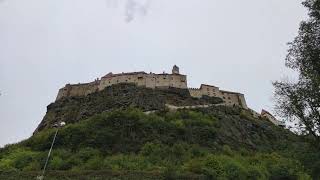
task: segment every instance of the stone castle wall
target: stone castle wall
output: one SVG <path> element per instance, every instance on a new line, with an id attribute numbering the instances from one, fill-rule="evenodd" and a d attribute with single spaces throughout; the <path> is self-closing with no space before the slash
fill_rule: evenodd
<path id="1" fill-rule="evenodd" d="M 194 88 L 190 88 L 189 91 L 191 96 L 195 97 L 200 98 L 203 96 L 217 97 L 221 98 L 224 102 L 224 105 L 230 106 L 237 105 L 235 106 L 240 106 L 246 109 L 248 108 L 243 94 L 234 92 L 220 90 L 218 87 L 207 85 L 202 84 L 200 88 L 198 89 Z"/>
<path id="2" fill-rule="evenodd" d="M 182 89 L 188 89 L 187 82 L 187 76 L 179 74 L 179 68 L 175 66 L 172 74 L 159 74 L 140 72 L 126 73 L 114 74 L 110 73 L 105 76 L 90 83 L 80 84 L 73 84 L 75 85 L 68 84 L 63 88 L 60 89 L 56 100 L 58 100 L 64 97 L 85 96 L 92 93 L 103 90 L 107 87 L 117 84 L 122 83 L 133 83 L 139 86 L 155 89 L 156 88 L 170 88 L 170 87 Z M 207 85 L 202 84 L 199 89 L 193 88 L 189 88 L 190 95 L 197 98 L 201 98 L 203 96 L 218 97 L 224 100 L 224 105 L 231 106 L 240 106 L 246 109 L 248 108 L 243 94 L 232 92 L 220 90 L 218 87 Z"/>
<path id="3" fill-rule="evenodd" d="M 187 89 L 187 80 L 185 75 L 175 74 L 155 74 L 151 73 L 149 74 L 142 72 L 139 72 L 135 73 L 128 73 L 118 74 L 112 75 L 114 74 L 109 74 L 101 79 L 101 82 L 99 86 L 99 90 L 102 90 L 107 87 L 115 84 L 124 83 L 133 83 L 137 85 L 137 86 L 141 86 L 149 88 L 165 88 L 172 87 L 176 88 Z"/>
<path id="4" fill-rule="evenodd" d="M 97 92 L 99 87 L 100 81 L 98 80 L 95 81 L 90 83 L 80 84 L 73 84 L 75 85 L 67 84 L 65 87 L 60 89 L 57 96 L 56 100 L 58 100 L 64 97 L 84 96 L 85 96 L 92 93 Z"/>
<path id="5" fill-rule="evenodd" d="M 57 101 L 63 97 L 85 96 L 94 92 L 103 90 L 107 87 L 117 84 L 122 83 L 133 83 L 137 85 L 137 86 L 141 86 L 149 88 L 170 88 L 170 87 L 183 89 L 187 89 L 187 80 L 185 75 L 175 74 L 154 74 L 152 73 L 148 74 L 144 72 L 137 72 L 133 73 L 109 74 L 101 78 L 101 80 L 97 80 L 93 82 L 89 83 L 79 84 L 68 84 L 63 88 L 59 89 L 58 95 L 56 99 Z"/>

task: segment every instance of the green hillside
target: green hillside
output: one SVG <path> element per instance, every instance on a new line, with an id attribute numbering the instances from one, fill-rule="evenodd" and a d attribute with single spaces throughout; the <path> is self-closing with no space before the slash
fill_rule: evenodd
<path id="1" fill-rule="evenodd" d="M 141 89 L 127 85 L 122 85 L 85 97 L 64 99 L 48 106 L 48 113 L 34 135 L 28 139 L 17 144 L 7 146 L 0 150 L 0 179 L 33 179 L 39 175 L 55 132 L 55 128 L 50 128 L 50 124 L 62 119 L 67 121 L 68 125 L 60 129 L 48 167 L 47 179 L 320 179 L 320 153 L 303 137 L 297 136 L 287 130 L 275 126 L 264 119 L 256 119 L 246 110 L 236 107 L 213 106 L 209 108 L 201 108 L 189 110 L 170 111 L 163 105 L 167 103 L 176 105 L 201 104 L 211 104 L 218 103 L 218 99 L 193 99 L 186 93 L 173 90 L 161 90 Z M 157 110 L 149 114 L 145 111 Z M 151 91 L 152 95 L 147 96 Z"/>

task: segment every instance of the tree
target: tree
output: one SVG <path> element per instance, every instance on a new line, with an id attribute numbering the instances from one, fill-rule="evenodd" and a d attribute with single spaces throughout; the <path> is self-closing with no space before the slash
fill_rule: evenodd
<path id="1" fill-rule="evenodd" d="M 309 18 L 305 21 L 301 22 L 298 36 L 294 40 L 293 42 L 289 43 L 289 50 L 286 59 L 286 66 L 291 69 L 297 72 L 299 76 L 295 82 L 286 80 L 274 82 L 273 84 L 275 88 L 275 95 L 277 103 L 276 107 L 280 116 L 286 117 L 289 121 L 294 121 L 298 122 L 300 131 L 306 134 L 311 134 L 320 145 L 320 0 L 307 0 L 302 4 L 309 9 Z"/>

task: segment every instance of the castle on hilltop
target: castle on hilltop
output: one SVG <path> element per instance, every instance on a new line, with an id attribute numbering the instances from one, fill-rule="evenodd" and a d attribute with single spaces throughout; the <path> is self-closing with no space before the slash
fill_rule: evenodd
<path id="1" fill-rule="evenodd" d="M 217 97 L 221 98 L 225 102 L 222 104 L 229 106 L 239 106 L 243 108 L 248 109 L 244 95 L 240 93 L 228 91 L 220 90 L 219 87 L 208 85 L 203 84 L 198 88 L 188 88 L 187 83 L 187 75 L 180 74 L 179 67 L 175 65 L 172 70 L 171 74 L 166 73 L 158 74 L 153 73 L 139 72 L 124 73 L 114 74 L 111 72 L 101 78 L 89 83 L 79 84 L 68 84 L 63 88 L 60 89 L 56 100 L 58 100 L 64 97 L 83 96 L 105 89 L 105 88 L 116 84 L 125 83 L 133 83 L 138 86 L 155 89 L 158 88 L 171 88 L 188 89 L 191 96 L 197 98 L 201 98 L 202 96 Z"/>

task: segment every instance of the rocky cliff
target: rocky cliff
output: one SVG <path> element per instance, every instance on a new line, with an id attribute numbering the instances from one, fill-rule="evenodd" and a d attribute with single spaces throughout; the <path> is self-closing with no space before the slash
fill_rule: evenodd
<path id="1" fill-rule="evenodd" d="M 47 113 L 37 128 L 35 133 L 52 126 L 54 123 L 62 121 L 66 122 L 67 124 L 74 123 L 87 118 L 93 115 L 118 109 L 125 109 L 129 107 L 139 108 L 144 111 L 162 110 L 165 109 L 165 104 L 180 106 L 215 104 L 223 103 L 222 99 L 214 97 L 209 97 L 205 96 L 199 99 L 192 97 L 187 89 L 170 88 L 168 89 L 153 89 L 142 87 L 138 87 L 133 84 L 118 84 L 106 88 L 102 91 L 91 94 L 87 96 L 63 98 L 51 104 L 47 108 Z"/>

